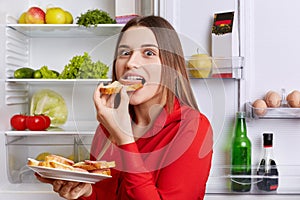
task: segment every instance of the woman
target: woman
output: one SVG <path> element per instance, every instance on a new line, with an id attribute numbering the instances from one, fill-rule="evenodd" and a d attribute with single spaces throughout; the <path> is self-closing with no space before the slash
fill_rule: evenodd
<path id="1" fill-rule="evenodd" d="M 154 16 L 136 17 L 125 25 L 117 43 L 115 59 L 113 67 L 113 81 L 117 80 L 124 85 L 129 85 L 141 81 L 145 85 L 136 91 L 127 93 L 123 87 L 119 95 L 106 95 L 100 94 L 99 87 L 94 91 L 94 101 L 97 112 L 97 118 L 100 123 L 94 137 L 91 150 L 91 159 L 112 160 L 116 161 L 116 168 L 112 169 L 112 177 L 94 184 L 71 182 L 59 180 L 48 180 L 38 177 L 42 182 L 49 182 L 53 185 L 53 189 L 61 196 L 68 199 L 135 199 L 149 200 L 164 199 L 203 199 L 211 165 L 212 151 L 212 130 L 208 119 L 200 113 L 193 95 L 186 70 L 181 44 L 177 34 L 171 25 L 161 17 Z"/>

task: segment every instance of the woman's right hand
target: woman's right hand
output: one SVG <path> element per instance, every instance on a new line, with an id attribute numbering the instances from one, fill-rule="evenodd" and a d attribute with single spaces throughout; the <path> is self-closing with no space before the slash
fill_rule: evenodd
<path id="1" fill-rule="evenodd" d="M 87 183 L 73 182 L 72 181 L 56 180 L 52 179 L 44 178 L 37 174 L 35 174 L 38 180 L 44 183 L 48 183 L 52 185 L 53 186 L 53 190 L 59 194 L 59 196 L 60 196 L 66 199 L 78 199 L 78 198 L 83 196 L 86 197 L 91 195 L 92 193 L 92 188 L 91 184 Z"/>
<path id="2" fill-rule="evenodd" d="M 116 97 L 116 94 L 110 95 L 100 94 L 100 88 L 104 85 L 101 83 L 94 92 L 94 97 L 93 97 L 96 110 L 97 110 L 97 120 L 109 131 L 111 140 L 115 143 L 119 145 L 126 144 L 134 142 L 134 139 L 132 131 L 131 120 L 128 109 L 129 103 L 129 97 L 124 87 L 121 89 L 119 97 Z M 119 106 L 115 108 L 115 98 L 120 98 Z"/>

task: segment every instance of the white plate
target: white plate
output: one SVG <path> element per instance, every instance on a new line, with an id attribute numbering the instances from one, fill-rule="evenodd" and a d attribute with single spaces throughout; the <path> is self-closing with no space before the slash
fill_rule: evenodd
<path id="1" fill-rule="evenodd" d="M 111 176 L 107 175 L 98 174 L 94 173 L 71 171 L 59 169 L 43 167 L 39 166 L 27 166 L 31 169 L 36 172 L 41 176 L 45 178 L 47 178 L 63 180 L 78 182 L 93 183 L 95 183 L 107 178 L 111 178 Z"/>

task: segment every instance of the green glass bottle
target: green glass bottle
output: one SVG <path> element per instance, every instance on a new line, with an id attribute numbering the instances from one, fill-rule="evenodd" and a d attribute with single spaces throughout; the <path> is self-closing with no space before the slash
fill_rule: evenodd
<path id="1" fill-rule="evenodd" d="M 247 130 L 245 116 L 245 112 L 236 112 L 236 118 L 235 129 L 232 143 L 231 160 L 231 175 L 233 175 L 231 179 L 231 190 L 237 192 L 247 192 L 251 190 L 251 143 L 247 135 Z"/>

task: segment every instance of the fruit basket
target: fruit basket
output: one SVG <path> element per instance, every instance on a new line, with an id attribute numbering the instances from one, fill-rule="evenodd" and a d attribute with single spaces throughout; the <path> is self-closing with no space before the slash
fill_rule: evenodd
<path id="1" fill-rule="evenodd" d="M 214 57 L 204 56 L 204 54 L 197 54 L 200 56 L 195 56 L 195 55 L 188 57 L 186 57 L 186 64 L 190 79 L 191 78 L 227 78 L 240 79 L 244 76 L 242 74 L 244 62 L 244 58 L 242 57 Z"/>

